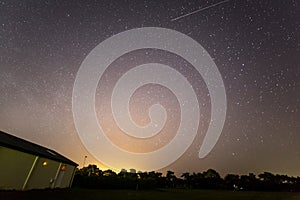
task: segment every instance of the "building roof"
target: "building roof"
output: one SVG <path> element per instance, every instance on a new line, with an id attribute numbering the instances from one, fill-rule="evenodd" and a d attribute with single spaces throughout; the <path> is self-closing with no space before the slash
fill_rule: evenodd
<path id="1" fill-rule="evenodd" d="M 54 151 L 45 147 L 38 145 L 20 138 L 14 136 L 4 132 L 0 131 L 0 146 L 1 146 L 17 150 L 23 152 L 39 156 L 53 160 L 67 164 L 74 165 L 72 166 L 77 166 L 79 165 L 74 162 Z"/>

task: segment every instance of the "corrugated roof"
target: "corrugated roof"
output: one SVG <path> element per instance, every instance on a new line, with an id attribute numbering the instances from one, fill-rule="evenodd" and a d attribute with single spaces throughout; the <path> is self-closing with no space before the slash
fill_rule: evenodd
<path id="1" fill-rule="evenodd" d="M 4 132 L 0 131 L 0 146 L 8 147 L 9 148 L 24 152 L 40 156 L 46 158 L 72 165 L 77 166 L 79 165 L 74 162 L 54 151 L 45 147 L 38 145 L 20 138 L 14 136 Z"/>

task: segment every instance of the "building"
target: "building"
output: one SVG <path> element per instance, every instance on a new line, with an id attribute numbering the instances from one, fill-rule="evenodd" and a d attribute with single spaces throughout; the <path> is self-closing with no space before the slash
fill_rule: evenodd
<path id="1" fill-rule="evenodd" d="M 134 173 L 135 174 L 136 173 L 136 169 L 130 169 L 129 171 L 130 173 Z"/>
<path id="2" fill-rule="evenodd" d="M 78 165 L 72 161 L 52 150 L 30 142 L 0 131 L 0 189 L 5 189 L 25 190 L 32 189 L 55 188 L 66 188 L 71 186 L 76 168 Z"/>

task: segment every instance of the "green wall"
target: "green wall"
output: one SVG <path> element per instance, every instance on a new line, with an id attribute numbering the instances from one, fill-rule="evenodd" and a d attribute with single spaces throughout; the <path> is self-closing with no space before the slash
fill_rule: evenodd
<path id="1" fill-rule="evenodd" d="M 36 156 L 32 155 L 18 151 L 4 147 L 0 146 L 0 189 L 18 189 L 18 190 L 22 189 L 22 187 L 24 183 Z"/>
<path id="2" fill-rule="evenodd" d="M 24 184 L 36 157 L 37 156 L 26 153 L 0 146 L 0 189 L 11 189 L 22 190 Z M 42 157 L 38 157 L 31 174 L 28 180 L 24 189 L 38 189 L 58 187 L 62 188 L 69 187 L 75 168 L 74 166 L 62 163 Z M 62 165 L 65 165 L 65 171 L 60 170 Z M 47 161 L 47 166 L 42 164 Z"/>

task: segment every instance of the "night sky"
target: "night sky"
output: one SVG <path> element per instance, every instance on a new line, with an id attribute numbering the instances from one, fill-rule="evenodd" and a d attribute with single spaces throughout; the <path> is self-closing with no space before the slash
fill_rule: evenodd
<path id="1" fill-rule="evenodd" d="M 12 1 L 0 1 L 0 130 L 4 131 L 54 150 L 77 162 L 81 167 L 86 156 L 86 164 L 93 163 L 104 169 L 111 168 L 91 153 L 82 142 L 75 124 L 72 103 L 74 85 L 77 74 L 83 62 L 94 48 L 102 42 L 117 34 L 128 30 L 146 27 L 158 27 L 174 30 L 186 35 L 199 43 L 208 53 L 217 67 L 223 79 L 227 100 L 226 120 L 218 141 L 212 150 L 206 157 L 199 159 L 198 153 L 211 120 L 211 101 L 207 85 L 203 78 L 187 60 L 171 52 L 159 49 L 143 48 L 121 55 L 110 64 L 99 81 L 95 93 L 95 110 L 98 123 L 112 143 L 128 152 L 145 153 L 161 148 L 174 138 L 180 122 L 180 106 L 175 94 L 167 87 L 157 84 L 147 84 L 138 88 L 131 97 L 129 104 L 129 110 L 133 121 L 143 127 L 150 123 L 148 109 L 153 105 L 159 103 L 165 108 L 166 122 L 159 133 L 148 138 L 137 138 L 127 134 L 117 125 L 112 114 L 111 97 L 116 83 L 124 73 L 138 66 L 148 63 L 159 63 L 169 66 L 187 78 L 199 101 L 200 117 L 198 132 L 192 144 L 181 157 L 160 171 L 172 170 L 178 173 L 187 172 L 200 172 L 212 167 L 222 174 L 233 173 L 268 172 L 300 176 L 300 3 L 295 0 L 278 1 L 280 0 L 179 1 L 83 1 Z M 146 166 L 128 162 L 124 168 L 142 169 Z M 106 51 L 114 55 L 118 45 Z M 99 154 L 106 152 L 113 160 L 115 156 L 104 149 Z M 191 117 L 187 121 L 192 123 L 196 119 Z M 185 105 L 190 109 L 188 100 Z M 146 79 L 149 73 L 144 73 Z"/>

